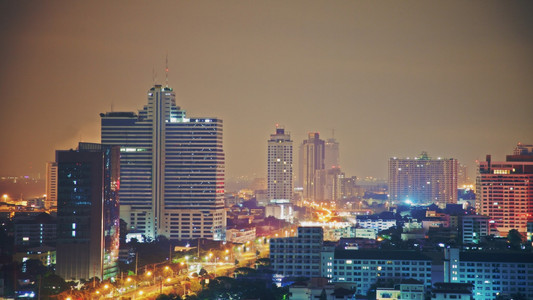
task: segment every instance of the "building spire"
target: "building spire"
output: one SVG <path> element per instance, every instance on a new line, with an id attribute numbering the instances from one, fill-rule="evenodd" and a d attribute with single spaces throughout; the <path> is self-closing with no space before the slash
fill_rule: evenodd
<path id="1" fill-rule="evenodd" d="M 165 75 L 166 87 L 168 87 L 168 70 L 169 72 L 168 63 L 168 52 L 167 50 L 166 56 L 166 60 Z"/>

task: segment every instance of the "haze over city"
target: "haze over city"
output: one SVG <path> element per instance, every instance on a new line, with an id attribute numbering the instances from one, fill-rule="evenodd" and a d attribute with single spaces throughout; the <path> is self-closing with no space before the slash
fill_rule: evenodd
<path id="1" fill-rule="evenodd" d="M 530 143 L 533 138 L 533 86 L 531 82 L 533 66 L 532 2 L 443 1 L 439 2 L 282 1 L 108 2 L 53 2 L 1 1 L 0 6 L 0 31 L 3 41 L 0 50 L 0 88 L 2 95 L 0 114 L 3 145 L 0 149 L 0 175 L 44 175 L 45 162 L 54 160 L 54 150 L 75 148 L 78 141 L 100 142 L 100 113 L 110 111 L 136 111 L 146 104 L 146 93 L 154 82 L 165 83 L 165 59 L 168 54 L 168 83 L 176 92 L 176 103 L 190 114 L 223 119 L 227 177 L 266 177 L 266 141 L 277 123 L 287 128 L 297 147 L 309 131 L 319 131 L 322 139 L 331 137 L 333 128 L 340 145 L 341 167 L 348 175 L 385 177 L 388 157 L 412 157 L 426 150 L 431 156 L 454 157 L 474 171 L 475 161 L 491 153 L 495 160 L 502 160 L 518 142 Z"/>

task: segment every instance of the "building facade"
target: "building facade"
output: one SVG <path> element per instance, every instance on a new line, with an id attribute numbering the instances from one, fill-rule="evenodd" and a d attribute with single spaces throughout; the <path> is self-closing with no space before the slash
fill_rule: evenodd
<path id="1" fill-rule="evenodd" d="M 19 216 L 15 215 L 14 220 L 14 229 L 15 245 L 25 247 L 33 246 L 33 247 L 46 245 L 55 247 L 57 235 L 56 231 L 57 225 L 57 219 L 46 213 L 42 213 L 36 216 Z"/>
<path id="2" fill-rule="evenodd" d="M 42 213 L 36 216 L 19 216 L 15 215 L 13 219 L 15 235 L 15 246 L 29 247 L 31 246 L 35 247 L 45 245 L 50 246 L 55 246 L 57 235 L 56 228 L 57 230 L 57 219 L 46 213 Z"/>
<path id="3" fill-rule="evenodd" d="M 270 240 L 270 258 L 272 267 L 276 274 L 286 277 L 321 277 L 320 263 L 323 240 L 323 229 L 320 227 L 299 227 L 297 232 L 298 234 L 296 237 L 274 238 Z"/>
<path id="4" fill-rule="evenodd" d="M 462 241 L 463 244 L 479 244 L 482 240 L 483 237 L 490 235 L 490 225 L 489 227 L 490 218 L 486 216 L 478 215 L 465 215 L 460 217 L 460 224 L 459 228 Z"/>
<path id="5" fill-rule="evenodd" d="M 322 276 L 329 278 L 331 282 L 342 285 L 348 288 L 356 290 L 356 294 L 366 294 L 373 284 L 379 280 L 388 280 L 400 282 L 403 280 L 412 279 L 420 281 L 423 286 L 427 288 L 431 287 L 431 258 L 419 252 L 409 251 L 398 251 L 382 250 L 378 251 L 360 250 L 337 250 L 329 252 L 322 252 Z"/>
<path id="6" fill-rule="evenodd" d="M 533 299 L 533 261 L 533 254 L 524 252 L 520 253 L 472 252 L 460 252 L 459 249 L 445 248 L 444 271 L 444 281 L 452 283 L 471 283 L 474 287 L 472 291 L 474 299 L 479 300 L 490 300 L 495 299 L 497 295 L 508 296 L 519 293 L 525 296 L 525 299 Z"/>
<path id="7" fill-rule="evenodd" d="M 120 145 L 121 157 L 121 218 L 125 220 L 132 229 L 142 232 L 148 239 L 154 239 L 159 235 L 164 235 L 170 239 L 184 239 L 205 238 L 223 240 L 226 221 L 224 206 L 224 178 L 223 121 L 215 118 L 186 118 L 186 112 L 176 105 L 174 92 L 172 88 L 155 85 L 147 92 L 148 104 L 136 114 L 132 112 L 109 112 L 101 115 L 102 144 L 113 145 Z"/>
<path id="8" fill-rule="evenodd" d="M 317 197 L 319 187 L 319 183 L 317 181 L 317 171 L 325 169 L 324 158 L 325 160 L 325 142 L 319 138 L 319 132 L 313 132 L 308 134 L 308 139 L 303 141 L 302 145 L 300 146 L 299 165 L 299 183 L 302 188 L 303 186 L 303 198 L 310 200 L 315 200 Z"/>
<path id="9" fill-rule="evenodd" d="M 408 159 L 391 158 L 389 161 L 389 198 L 394 201 L 404 202 L 417 204 L 434 203 L 443 208 L 448 204 L 452 203 L 457 203 L 457 179 L 458 163 L 456 159 L 433 159 L 429 157 L 424 151 L 418 158 Z"/>
<path id="10" fill-rule="evenodd" d="M 102 279 L 109 279 L 117 276 L 118 272 L 119 228 L 119 202 L 118 195 L 120 184 L 120 150 L 118 146 L 108 146 L 97 144 L 80 143 L 77 150 L 56 151 L 56 159 L 58 171 L 57 252 L 56 273 L 66 280 L 77 280 L 95 277 Z"/>
<path id="11" fill-rule="evenodd" d="M 288 203 L 292 199 L 293 187 L 293 147 L 291 138 L 289 133 L 282 128 L 276 128 L 276 133 L 271 135 L 268 141 L 268 159 L 267 163 L 268 175 L 267 183 L 268 187 L 268 197 L 271 202 L 278 203 Z"/>
<path id="12" fill-rule="evenodd" d="M 45 190 L 46 194 L 45 201 L 45 209 L 49 209 L 53 207 L 57 206 L 57 162 L 47 162 L 46 167 L 46 185 Z"/>
<path id="13" fill-rule="evenodd" d="M 533 151 L 531 146 L 519 144 L 516 148 L 513 155 L 508 155 L 505 162 L 493 162 L 490 155 L 487 156 L 486 161 L 479 163 L 476 184 L 476 211 L 481 214 L 486 215 L 493 219 L 497 229 L 501 236 L 506 236 L 510 229 L 516 229 L 520 232 L 525 234 L 527 230 L 526 227 L 528 216 L 533 215 Z"/>
<path id="14" fill-rule="evenodd" d="M 357 224 L 360 228 L 371 229 L 375 230 L 376 233 L 385 230 L 392 228 L 390 227 L 394 227 L 398 224 L 396 219 L 387 219 L 381 218 L 378 216 L 372 215 L 368 216 L 362 215 L 360 216 L 356 216 L 356 222 Z"/>
<path id="15" fill-rule="evenodd" d="M 324 161 L 325 169 L 340 169 L 340 157 L 339 144 L 336 139 L 332 138 L 325 140 L 325 150 Z"/>

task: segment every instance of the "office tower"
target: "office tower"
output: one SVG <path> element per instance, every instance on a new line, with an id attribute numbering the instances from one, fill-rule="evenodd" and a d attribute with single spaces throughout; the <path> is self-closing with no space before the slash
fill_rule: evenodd
<path id="1" fill-rule="evenodd" d="M 341 181 L 344 177 L 344 173 L 341 172 L 340 168 L 330 168 L 332 169 L 316 170 L 316 200 L 328 200 L 334 202 L 341 199 Z"/>
<path id="2" fill-rule="evenodd" d="M 95 277 L 106 280 L 117 276 L 118 271 L 119 229 L 119 203 L 118 194 L 120 183 L 119 175 L 120 171 L 120 156 L 119 147 L 85 143 L 80 143 L 77 150 L 56 151 L 57 175 L 58 182 L 57 241 L 57 263 L 56 268 L 57 274 L 66 280 L 77 280 Z"/>
<path id="3" fill-rule="evenodd" d="M 533 277 L 528 275 L 533 269 L 533 254 L 527 252 L 503 253 L 484 251 L 463 252 L 458 249 L 450 248 L 444 248 L 444 281 L 452 283 L 469 283 L 474 285 L 473 294 L 473 299 L 480 300 L 489 300 L 496 299 L 498 295 L 505 299 L 511 299 L 507 296 L 520 293 L 524 299 L 533 299 L 533 281 Z"/>
<path id="4" fill-rule="evenodd" d="M 46 167 L 46 188 L 45 190 L 46 194 L 45 205 L 45 209 L 49 209 L 54 206 L 57 206 L 57 162 L 47 162 Z"/>
<path id="5" fill-rule="evenodd" d="M 154 239 L 159 235 L 164 235 L 171 240 L 182 239 L 205 238 L 223 240 L 226 221 L 224 206 L 224 156 L 222 138 L 223 123 L 221 119 L 205 118 L 186 118 L 186 112 L 176 105 L 174 92 L 172 88 L 155 85 L 147 92 L 148 102 L 138 113 L 128 112 L 109 112 L 101 115 L 102 137 L 102 144 L 120 145 L 121 157 L 121 218 L 128 223 L 129 227 L 142 233 L 149 239 Z"/>
<path id="6" fill-rule="evenodd" d="M 390 158 L 389 163 L 389 196 L 391 200 L 417 204 L 428 203 L 434 203 L 443 208 L 450 203 L 457 203 L 457 173 L 458 163 L 456 159 L 433 159 L 429 157 L 426 152 L 422 152 L 421 156 L 411 159 Z"/>
<path id="7" fill-rule="evenodd" d="M 507 236 L 510 229 L 517 229 L 520 233 L 525 233 L 528 216 L 533 214 L 533 146 L 518 144 L 513 155 L 508 155 L 505 162 L 495 162 L 491 161 L 491 156 L 488 154 L 485 162 L 479 162 L 476 184 L 476 210 L 479 214 L 486 215 L 492 218 L 501 236 Z"/>
<path id="8" fill-rule="evenodd" d="M 291 201 L 293 190 L 292 178 L 293 174 L 293 168 L 292 141 L 289 133 L 282 128 L 276 128 L 276 133 L 270 135 L 270 139 L 268 141 L 268 197 L 271 202 L 278 203 L 287 203 Z"/>
<path id="9" fill-rule="evenodd" d="M 329 138 L 325 143 L 325 150 L 324 161 L 325 169 L 340 168 L 339 143 L 333 138 Z"/>
<path id="10" fill-rule="evenodd" d="M 467 166 L 462 164 L 458 164 L 457 179 L 457 180 L 458 187 L 462 187 L 465 185 L 473 184 L 468 181 Z"/>
<path id="11" fill-rule="evenodd" d="M 325 169 L 324 161 L 325 155 L 325 142 L 319 138 L 319 132 L 308 133 L 308 139 L 303 141 L 302 145 L 300 146 L 299 165 L 299 183 L 302 188 L 303 186 L 303 196 L 305 199 L 314 200 L 317 198 L 317 182 L 316 184 L 317 171 Z"/>
<path id="12" fill-rule="evenodd" d="M 341 196 L 343 199 L 358 196 L 357 177 L 355 176 L 350 177 L 346 177 L 342 176 L 340 181 L 341 187 Z"/>

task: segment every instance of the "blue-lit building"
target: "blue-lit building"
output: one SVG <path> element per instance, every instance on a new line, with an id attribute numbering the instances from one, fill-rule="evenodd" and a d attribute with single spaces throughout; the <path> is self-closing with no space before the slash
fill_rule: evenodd
<path id="1" fill-rule="evenodd" d="M 119 273 L 117 264 L 119 245 L 119 203 L 118 194 L 120 183 L 120 154 L 118 146 L 107 146 L 98 144 L 80 143 L 77 150 L 56 151 L 56 160 L 58 168 L 57 178 L 58 186 L 56 273 L 66 280 L 77 280 L 95 277 L 102 279 L 111 279 Z"/>
<path id="2" fill-rule="evenodd" d="M 533 254 L 525 252 L 482 252 L 478 251 L 474 252 L 463 252 L 458 249 L 445 249 L 444 272 L 444 281 L 451 283 L 468 283 L 473 285 L 473 297 L 477 300 L 490 300 L 494 299 L 498 296 L 508 297 L 512 295 L 521 294 L 526 299 L 533 299 Z"/>
<path id="3" fill-rule="evenodd" d="M 400 281 L 410 279 L 415 279 L 421 282 L 421 284 L 427 288 L 431 288 L 431 281 L 432 259 L 422 253 L 413 251 L 373 250 L 336 250 L 332 251 L 322 251 L 322 266 L 321 268 L 322 276 L 328 278 L 331 282 L 341 286 L 355 290 L 357 294 L 366 294 L 373 284 L 379 280 L 392 281 Z"/>
<path id="4" fill-rule="evenodd" d="M 121 201 L 120 212 L 121 218 L 127 222 L 130 229 L 143 233 L 149 240 L 161 235 L 173 240 L 204 238 L 223 240 L 226 221 L 224 206 L 224 157 L 222 136 L 223 128 L 222 120 L 214 118 L 186 118 L 186 112 L 176 105 L 174 92 L 172 88 L 155 85 L 147 93 L 148 103 L 138 113 L 130 112 L 109 112 L 101 115 L 101 143 L 109 145 L 120 145 L 121 159 Z"/>

